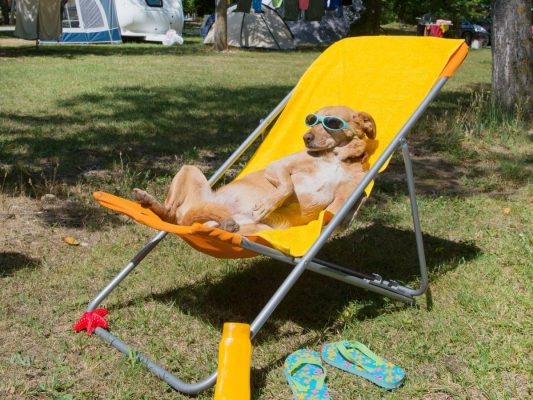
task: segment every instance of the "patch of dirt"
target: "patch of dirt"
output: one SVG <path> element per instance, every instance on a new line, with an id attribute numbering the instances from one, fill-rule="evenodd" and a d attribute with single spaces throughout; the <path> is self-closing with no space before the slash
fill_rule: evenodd
<path id="1" fill-rule="evenodd" d="M 522 374 L 510 371 L 504 371 L 503 375 L 505 386 L 512 394 L 513 398 L 518 398 L 522 399 L 531 398 L 531 392 L 529 387 L 530 383 L 530 378 L 526 374 Z"/>
<path id="2" fill-rule="evenodd" d="M 72 237 L 79 241 L 79 246 L 88 247 L 98 239 L 98 231 L 91 230 L 85 221 L 93 211 L 85 209 L 78 203 L 67 200 L 62 200 L 52 195 L 46 195 L 38 200 L 23 196 L 15 197 L 0 194 L 0 255 L 3 259 L 1 273 L 9 273 L 9 268 L 21 264 L 34 264 L 45 255 L 49 255 L 64 251 L 69 245 L 63 238 Z"/>
<path id="3" fill-rule="evenodd" d="M 428 394 L 423 397 L 423 400 L 454 400 L 454 397 L 446 393 L 431 393 L 433 394 Z"/>
<path id="4" fill-rule="evenodd" d="M 433 194 L 440 194 L 463 195 L 467 190 L 470 194 L 472 190 L 464 187 L 461 182 L 461 178 L 468 174 L 468 168 L 464 166 L 457 166 L 445 161 L 440 157 L 435 155 L 412 155 L 413 172 L 415 179 L 415 185 L 417 193 L 432 195 Z M 403 162 L 391 164 L 390 168 L 383 174 L 382 179 L 386 182 L 391 183 L 398 186 L 405 185 L 406 177 Z"/>
<path id="5" fill-rule="evenodd" d="M 411 159 L 413 167 L 413 174 L 415 178 L 415 188 L 417 194 L 434 195 L 471 196 L 479 192 L 476 188 L 466 187 L 462 181 L 463 178 L 478 174 L 480 166 L 466 160 L 459 165 L 446 161 L 439 155 L 427 154 L 412 154 Z M 407 184 L 405 171 L 405 167 L 403 161 L 393 159 L 386 171 L 381 174 L 379 179 L 387 185 L 391 185 L 394 189 L 407 192 Z"/>
<path id="6" fill-rule="evenodd" d="M 2 55 L 1 48 L 4 47 L 4 48 L 11 47 L 28 47 L 35 46 L 35 41 L 30 41 L 17 38 L 5 37 L 0 37 L 0 56 Z"/>

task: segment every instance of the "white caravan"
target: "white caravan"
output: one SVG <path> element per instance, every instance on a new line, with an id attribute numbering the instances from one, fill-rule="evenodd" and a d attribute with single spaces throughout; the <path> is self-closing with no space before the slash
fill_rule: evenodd
<path id="1" fill-rule="evenodd" d="M 181 0 L 115 0 L 116 11 L 122 37 L 138 37 L 148 41 L 153 41 L 162 42 L 165 37 L 166 32 L 171 29 L 176 31 L 177 35 L 182 35 L 184 20 L 183 6 Z"/>

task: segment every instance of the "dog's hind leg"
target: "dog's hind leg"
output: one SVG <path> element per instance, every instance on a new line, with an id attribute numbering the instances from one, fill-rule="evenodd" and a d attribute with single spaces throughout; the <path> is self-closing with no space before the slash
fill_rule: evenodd
<path id="1" fill-rule="evenodd" d="M 181 223 L 185 225 L 191 225 L 194 223 L 207 223 L 208 225 L 217 227 L 230 232 L 237 232 L 239 229 L 239 224 L 236 223 L 232 216 L 231 210 L 229 208 L 222 204 L 203 202 L 199 202 L 188 209 L 182 218 Z"/>
<path id="2" fill-rule="evenodd" d="M 197 167 L 185 165 L 178 172 L 172 180 L 164 205 L 172 214 L 176 216 L 176 221 L 181 224 L 183 216 L 193 207 L 197 205 L 201 202 L 205 202 L 210 200 L 212 195 L 212 190 L 205 176 Z"/>
<path id="3" fill-rule="evenodd" d="M 193 166 L 183 166 L 174 177 L 172 181 L 164 204 L 159 203 L 153 196 L 142 190 L 136 188 L 133 192 L 134 199 L 140 202 L 142 206 L 150 209 L 165 221 L 178 224 L 182 223 L 182 219 L 189 209 L 197 205 L 202 202 L 209 201 L 212 191 L 203 173 L 197 168 Z"/>
<path id="4" fill-rule="evenodd" d="M 171 223 L 175 223 L 175 216 L 171 215 L 169 211 L 165 206 L 160 203 L 151 195 L 145 191 L 134 187 L 133 192 L 133 198 L 140 203 L 142 207 L 147 208 L 151 210 L 156 214 L 163 220 Z"/>

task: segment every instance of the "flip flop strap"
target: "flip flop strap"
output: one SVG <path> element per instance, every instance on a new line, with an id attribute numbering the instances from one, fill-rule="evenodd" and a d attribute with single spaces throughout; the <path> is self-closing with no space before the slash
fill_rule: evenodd
<path id="1" fill-rule="evenodd" d="M 373 372 L 375 368 L 371 368 L 357 361 L 348 350 L 347 347 L 356 349 L 374 361 L 375 361 L 376 365 L 381 365 L 386 363 L 386 361 L 378 356 L 369 349 L 364 345 L 358 342 L 340 342 L 336 344 L 337 349 L 344 358 L 348 361 L 352 363 L 361 369 L 367 370 L 369 372 Z"/>
<path id="2" fill-rule="evenodd" d="M 301 368 L 306 365 L 313 365 L 320 368 L 323 372 L 317 381 L 315 388 L 319 390 L 323 387 L 326 376 L 326 372 L 321 363 L 303 360 L 296 363 L 288 370 L 293 385 L 297 387 L 301 391 L 305 391 L 304 386 L 297 381 L 292 378 L 292 375 L 298 371 Z"/>

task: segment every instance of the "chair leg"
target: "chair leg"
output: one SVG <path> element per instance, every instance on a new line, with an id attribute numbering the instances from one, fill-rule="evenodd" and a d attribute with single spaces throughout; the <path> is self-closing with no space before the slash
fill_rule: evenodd
<path id="1" fill-rule="evenodd" d="M 420 287 L 417 289 L 411 289 L 410 291 L 413 296 L 417 296 L 422 294 L 427 290 L 429 283 L 422 233 L 417 206 L 412 163 L 406 138 L 402 138 L 401 143 L 402 151 L 406 172 L 408 189 L 409 193 L 416 243 L 419 262 L 420 276 Z"/>
<path id="2" fill-rule="evenodd" d="M 149 359 L 132 348 L 105 329 L 98 327 L 93 331 L 105 341 L 127 356 L 134 355 L 137 360 L 145 364 L 149 370 L 176 390 L 188 394 L 197 394 L 207 389 L 215 384 L 217 375 L 217 370 L 208 377 L 200 382 L 189 384 L 184 382 L 153 362 Z M 159 243 L 167 234 L 167 232 L 161 231 L 149 241 L 129 262 L 121 271 L 96 297 L 88 306 L 87 311 L 93 311 L 135 268 Z"/>
<path id="3" fill-rule="evenodd" d="M 88 306 L 87 311 L 92 311 L 97 308 L 100 303 L 119 285 L 121 281 L 129 275 L 133 270 L 148 254 L 167 235 L 167 232 L 161 231 L 149 241 L 129 262 L 115 278 L 104 288 Z"/>
<path id="4" fill-rule="evenodd" d="M 184 382 L 140 353 L 135 350 L 105 329 L 98 327 L 94 332 L 108 343 L 124 354 L 129 356 L 133 355 L 140 362 L 144 363 L 151 372 L 167 383 L 177 391 L 188 394 L 197 394 L 216 384 L 217 374 L 216 370 L 209 376 L 203 380 L 192 384 Z M 251 326 L 251 339 L 255 336 L 293 286 L 304 271 L 305 271 L 308 260 L 301 260 L 295 267 L 258 315 L 254 320 Z M 149 243 L 142 248 L 139 252 L 123 269 L 97 296 L 89 305 L 87 311 L 91 311 L 97 308 L 98 306 L 143 259 L 166 235 L 166 232 L 159 232 Z"/>
<path id="5" fill-rule="evenodd" d="M 127 356 L 132 356 L 133 354 L 138 361 L 144 363 L 151 372 L 162 380 L 169 384 L 174 390 L 184 393 L 193 395 L 201 392 L 216 384 L 217 372 L 216 370 L 209 376 L 203 380 L 196 383 L 187 383 L 181 380 L 172 374 L 132 348 L 105 329 L 97 327 L 94 332 L 100 336 L 105 341 Z"/>
<path id="6" fill-rule="evenodd" d="M 308 264 L 307 260 L 303 259 L 296 264 L 296 265 L 289 274 L 254 320 L 250 326 L 252 340 L 262 327 L 296 282 L 305 270 Z"/>

